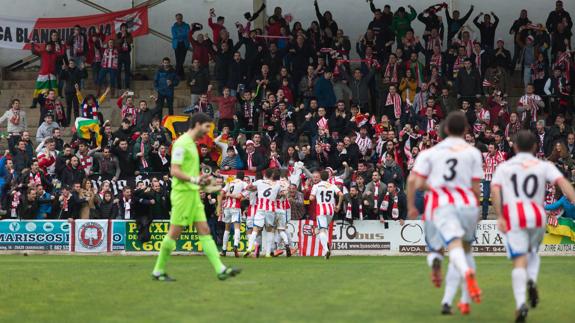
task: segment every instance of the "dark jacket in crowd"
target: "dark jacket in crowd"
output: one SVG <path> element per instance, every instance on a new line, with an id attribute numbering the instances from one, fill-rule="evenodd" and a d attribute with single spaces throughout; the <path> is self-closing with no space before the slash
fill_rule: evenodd
<path id="1" fill-rule="evenodd" d="M 67 95 L 74 94 L 76 93 L 75 84 L 81 85 L 81 80 L 87 78 L 88 75 L 86 69 L 81 69 L 78 67 L 74 67 L 73 69 L 68 67 L 69 68 L 63 69 L 60 73 L 60 80 L 65 81 L 65 85 L 64 90 Z"/>

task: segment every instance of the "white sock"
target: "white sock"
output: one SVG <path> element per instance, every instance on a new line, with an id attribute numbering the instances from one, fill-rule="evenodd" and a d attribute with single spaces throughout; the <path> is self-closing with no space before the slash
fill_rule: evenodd
<path id="1" fill-rule="evenodd" d="M 514 268 L 512 271 L 512 283 L 514 295 L 516 302 L 516 309 L 519 309 L 526 301 L 527 276 L 527 272 L 525 268 Z"/>
<path id="2" fill-rule="evenodd" d="M 528 279 L 533 281 L 535 283 L 537 282 L 538 274 L 540 266 L 540 256 L 536 253 L 538 252 L 531 252 L 527 254 L 528 260 L 527 269 Z"/>
<path id="3" fill-rule="evenodd" d="M 469 268 L 465 254 L 463 248 L 455 248 L 449 251 L 449 253 L 450 262 L 453 262 L 462 277 L 465 277 L 465 275 Z"/>
<path id="4" fill-rule="evenodd" d="M 225 230 L 223 234 L 222 245 L 222 251 L 227 251 L 227 246 L 229 238 L 230 231 L 226 230 Z"/>
<path id="5" fill-rule="evenodd" d="M 275 231 L 274 236 L 274 243 L 275 247 L 274 250 L 276 249 L 280 249 L 279 247 L 282 240 L 282 236 L 281 238 L 279 231 Z"/>
<path id="6" fill-rule="evenodd" d="M 241 236 L 241 234 L 240 229 L 236 229 L 234 232 L 234 247 L 238 247 L 239 245 L 240 240 Z"/>
<path id="7" fill-rule="evenodd" d="M 444 295 L 442 300 L 442 304 L 447 304 L 451 305 L 461 281 L 461 277 L 454 264 L 451 261 L 448 266 L 447 272 L 445 278 L 445 286 Z"/>
<path id="8" fill-rule="evenodd" d="M 290 246 L 289 242 L 288 237 L 285 231 L 280 231 L 280 233 L 279 234 L 284 243 L 286 248 Z"/>
<path id="9" fill-rule="evenodd" d="M 261 248 L 262 244 L 262 237 L 263 233 L 259 233 L 261 234 L 257 235 L 256 244 L 258 246 Z"/>
<path id="10" fill-rule="evenodd" d="M 265 253 L 266 255 L 271 254 L 272 246 L 274 238 L 274 236 L 273 232 L 266 232 L 266 238 Z"/>
<path id="11" fill-rule="evenodd" d="M 254 246 L 254 243 L 257 237 L 257 233 L 256 231 L 252 231 L 252 233 L 249 238 L 248 241 L 248 247 L 247 251 L 252 251 Z"/>
<path id="12" fill-rule="evenodd" d="M 467 262 L 470 268 L 472 268 L 474 270 L 476 269 L 476 265 L 473 254 L 471 253 L 467 253 L 465 254 Z"/>
<path id="13" fill-rule="evenodd" d="M 324 251 L 324 253 L 327 252 L 328 248 L 327 234 L 325 232 L 321 231 L 320 231 L 318 235 L 320 242 Z"/>
<path id="14" fill-rule="evenodd" d="M 434 260 L 437 259 L 443 260 L 443 255 L 437 252 L 429 252 L 427 255 L 427 263 L 430 268 L 431 268 Z"/>

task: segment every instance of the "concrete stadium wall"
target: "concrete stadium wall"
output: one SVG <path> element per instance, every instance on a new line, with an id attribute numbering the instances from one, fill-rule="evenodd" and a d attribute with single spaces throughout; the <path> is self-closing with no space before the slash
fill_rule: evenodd
<path id="1" fill-rule="evenodd" d="M 169 35 L 175 12 L 183 12 L 186 21 L 201 22 L 211 35 L 207 22 L 209 8 L 215 8 L 217 14 L 226 16 L 226 26 L 232 30 L 232 38 L 236 39 L 234 23 L 243 20 L 243 12 L 253 11 L 253 0 L 169 0 L 149 10 L 150 27 Z M 532 21 L 544 23 L 549 12 L 554 9 L 554 1 L 522 0 L 509 0 L 504 2 L 500 0 L 452 0 L 447 2 L 454 8 L 459 8 L 463 15 L 473 3 L 476 9 L 468 22 L 472 26 L 472 19 L 480 12 L 494 11 L 499 17 L 500 21 L 496 36 L 505 40 L 508 48 L 512 49 L 511 40 L 508 30 L 522 8 L 526 8 Z M 95 14 L 100 12 L 75 0 L 20 0 L 3 6 L 0 15 L 18 17 L 56 17 Z M 365 30 L 372 17 L 368 3 L 363 0 L 319 0 L 320 10 L 331 10 L 339 25 L 351 39 L 353 44 Z M 164 56 L 173 56 L 173 52 L 169 43 L 149 34 L 136 40 L 136 59 L 138 64 L 156 64 Z M 281 6 L 284 10 L 284 14 L 291 13 L 296 21 L 301 21 L 305 29 L 315 18 L 312 0 L 267 0 L 267 13 L 272 13 L 275 6 Z M 377 7 L 382 8 L 388 2 L 394 11 L 400 6 L 412 4 L 418 13 L 430 5 L 440 2 L 432 0 L 374 0 Z M 0 66 L 4 66 L 28 55 L 24 50 L 0 49 Z M 93 0 L 98 4 L 112 10 L 131 8 L 132 0 Z M 564 1 L 565 8 L 575 17 L 575 1 Z M 423 24 L 416 20 L 413 24 L 417 34 L 422 34 Z M 134 0 L 137 5 L 145 0 Z"/>

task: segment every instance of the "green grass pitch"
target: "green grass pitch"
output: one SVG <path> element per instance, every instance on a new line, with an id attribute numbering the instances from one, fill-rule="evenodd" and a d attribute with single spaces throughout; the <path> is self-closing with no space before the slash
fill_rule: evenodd
<path id="1" fill-rule="evenodd" d="M 239 277 L 223 282 L 217 280 L 205 257 L 177 256 L 170 258 L 167 271 L 179 281 L 171 283 L 151 281 L 150 273 L 156 257 L 88 256 L 56 256 L 34 255 L 26 257 L 1 255 L 0 260 L 0 322 L 269 322 L 512 322 L 514 305 L 510 277 L 511 263 L 503 257 L 481 257 L 477 258 L 479 283 L 483 291 L 483 303 L 473 306 L 471 315 L 463 318 L 457 311 L 454 316 L 444 317 L 439 314 L 442 289 L 432 288 L 424 257 L 333 257 L 329 260 L 298 257 L 270 259 L 244 259 L 224 258 L 225 263 L 245 269 Z M 575 312 L 572 301 L 575 288 L 575 257 L 543 257 L 539 283 L 541 302 L 539 307 L 529 313 L 528 322 L 573 322 Z"/>

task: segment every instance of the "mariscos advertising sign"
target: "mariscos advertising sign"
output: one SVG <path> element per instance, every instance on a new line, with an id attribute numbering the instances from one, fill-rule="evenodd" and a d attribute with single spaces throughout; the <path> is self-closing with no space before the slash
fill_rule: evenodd
<path id="1" fill-rule="evenodd" d="M 60 250 L 67 251 L 69 246 L 70 224 L 67 220 L 50 220 L 46 221 L 38 220 L 23 221 L 13 220 L 7 220 L 5 221 L 0 221 L 0 250 Z"/>

